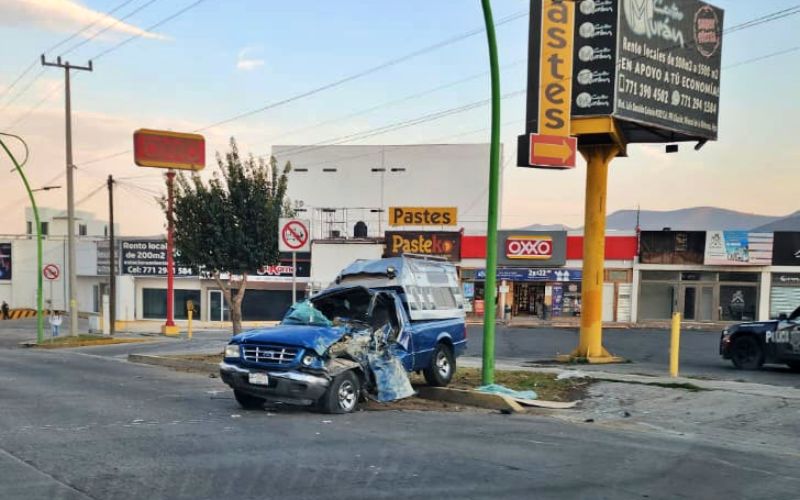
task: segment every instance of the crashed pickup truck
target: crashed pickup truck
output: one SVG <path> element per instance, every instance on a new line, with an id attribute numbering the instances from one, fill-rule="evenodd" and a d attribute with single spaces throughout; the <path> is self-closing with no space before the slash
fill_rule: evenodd
<path id="1" fill-rule="evenodd" d="M 370 261 L 358 260 L 341 272 L 332 286 L 307 300 L 293 305 L 279 326 L 246 332 L 233 337 L 226 347 L 220 370 L 222 380 L 233 389 L 236 400 L 244 408 L 259 408 L 267 401 L 314 406 L 326 413 L 350 413 L 366 398 L 386 402 L 412 396 L 414 392 L 408 378 L 409 372 L 422 372 L 429 385 L 446 386 L 455 372 L 456 358 L 466 350 L 467 342 L 463 298 L 455 268 L 451 263 L 404 256 Z"/>

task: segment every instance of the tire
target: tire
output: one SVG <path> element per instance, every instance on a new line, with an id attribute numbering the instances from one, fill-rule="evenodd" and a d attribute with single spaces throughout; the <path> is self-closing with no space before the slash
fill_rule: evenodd
<path id="1" fill-rule="evenodd" d="M 456 369 L 456 361 L 452 350 L 448 345 L 439 342 L 434 350 L 431 361 L 430 366 L 423 370 L 424 377 L 428 385 L 436 387 L 444 387 L 448 385 L 452 379 Z"/>
<path id="2" fill-rule="evenodd" d="M 735 339 L 731 347 L 731 360 L 736 368 L 746 370 L 755 370 L 760 368 L 764 363 L 764 354 L 762 349 L 757 340 L 753 336 L 747 335 Z"/>
<path id="3" fill-rule="evenodd" d="M 361 392 L 361 383 L 359 377 L 351 370 L 350 370 L 339 375 L 332 380 L 331 384 L 326 392 L 319 400 L 317 404 L 319 410 L 325 413 L 334 414 L 340 414 L 351 413 L 357 409 Z"/>
<path id="4" fill-rule="evenodd" d="M 789 361 L 785 364 L 787 364 L 791 370 L 796 372 L 800 372 L 800 361 Z"/>
<path id="5" fill-rule="evenodd" d="M 265 400 L 245 393 L 234 389 L 234 395 L 236 400 L 242 408 L 247 409 L 262 409 L 265 402 Z"/>

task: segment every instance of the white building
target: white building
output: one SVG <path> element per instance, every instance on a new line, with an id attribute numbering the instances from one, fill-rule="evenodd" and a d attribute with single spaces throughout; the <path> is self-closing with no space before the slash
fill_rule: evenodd
<path id="1" fill-rule="evenodd" d="M 314 239 L 353 238 L 355 224 L 360 221 L 366 224 L 368 237 L 381 237 L 388 228 L 388 211 L 390 207 L 457 207 L 457 222 L 455 226 L 424 227 L 404 226 L 403 229 L 446 230 L 463 230 L 468 234 L 484 234 L 487 220 L 489 160 L 489 144 L 422 144 L 410 145 L 273 146 L 272 152 L 281 168 L 289 160 L 294 168 L 289 175 L 288 195 L 293 204 L 300 209 L 299 217 L 311 219 Z"/>

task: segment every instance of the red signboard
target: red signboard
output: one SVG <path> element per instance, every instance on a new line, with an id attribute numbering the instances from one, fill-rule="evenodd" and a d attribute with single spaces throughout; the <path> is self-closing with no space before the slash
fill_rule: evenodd
<path id="1" fill-rule="evenodd" d="M 510 236 L 506 238 L 505 247 L 505 256 L 509 259 L 531 260 L 550 259 L 553 253 L 553 242 L 551 237 L 547 236 Z"/>
<path id="2" fill-rule="evenodd" d="M 576 165 L 577 137 L 550 135 L 530 134 L 530 141 L 529 162 L 531 166 L 559 168 L 574 168 Z"/>
<path id="3" fill-rule="evenodd" d="M 134 158 L 136 165 L 150 167 L 189 170 L 202 170 L 205 166 L 205 141 L 203 135 L 144 129 L 139 129 L 134 134 Z"/>

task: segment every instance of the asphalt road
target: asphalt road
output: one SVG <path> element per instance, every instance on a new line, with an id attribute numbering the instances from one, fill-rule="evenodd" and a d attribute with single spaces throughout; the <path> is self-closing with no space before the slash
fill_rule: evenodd
<path id="1" fill-rule="evenodd" d="M 116 358 L 93 355 L 94 349 L 48 351 L 0 348 L 0 498 L 6 500 L 148 499 L 377 498 L 695 498 L 796 498 L 800 474 L 796 457 L 768 454 L 752 449 L 732 449 L 706 445 L 674 433 L 620 431 L 590 423 L 568 423 L 541 416 L 508 416 L 486 412 L 361 412 L 346 416 L 331 416 L 301 411 L 242 411 L 219 380 L 127 363 Z"/>
<path id="2" fill-rule="evenodd" d="M 791 371 L 784 365 L 768 365 L 758 371 L 744 371 L 735 369 L 730 361 L 724 360 L 718 354 L 720 332 L 709 332 L 686 330 L 681 333 L 680 356 L 680 374 L 684 376 L 732 380 L 796 387 L 800 388 L 800 374 Z M 669 332 L 665 330 L 645 329 L 608 329 L 603 332 L 603 345 L 613 354 L 625 358 L 630 363 L 607 365 L 581 365 L 580 369 L 624 372 L 663 376 L 668 374 L 669 350 Z M 568 354 L 578 345 L 578 330 L 566 328 L 509 328 L 497 325 L 495 348 L 497 359 L 510 359 L 527 364 L 549 363 L 557 354 Z M 467 355 L 480 356 L 482 351 L 482 325 L 469 325 L 468 330 L 469 347 Z"/>

